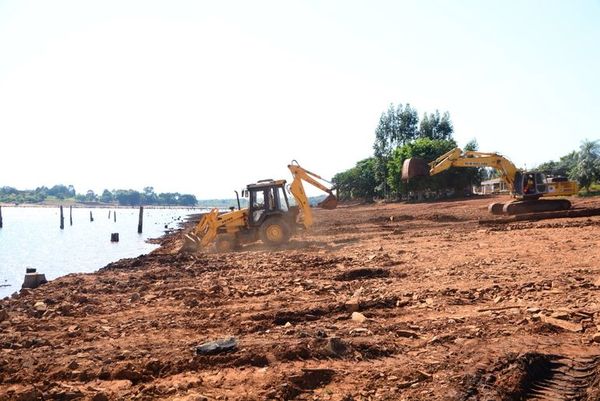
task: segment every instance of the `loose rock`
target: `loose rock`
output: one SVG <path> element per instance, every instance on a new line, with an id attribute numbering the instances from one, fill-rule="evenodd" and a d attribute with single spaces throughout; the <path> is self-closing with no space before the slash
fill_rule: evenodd
<path id="1" fill-rule="evenodd" d="M 362 313 L 358 312 L 353 312 L 351 316 L 351 319 L 356 322 L 361 323 L 365 322 L 367 319 Z"/>
<path id="2" fill-rule="evenodd" d="M 235 351 L 237 349 L 238 345 L 237 339 L 233 337 L 228 337 L 230 338 L 221 339 L 214 341 L 207 342 L 200 345 L 195 348 L 195 353 L 198 355 L 206 355 L 219 354 L 219 353 Z"/>

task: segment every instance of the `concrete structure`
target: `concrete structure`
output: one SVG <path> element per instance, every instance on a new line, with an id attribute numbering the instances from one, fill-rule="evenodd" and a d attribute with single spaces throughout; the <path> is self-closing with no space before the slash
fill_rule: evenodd
<path id="1" fill-rule="evenodd" d="M 37 273 L 35 268 L 27 268 L 23 283 L 21 288 L 31 289 L 36 288 L 43 284 L 47 283 L 47 281 L 44 274 L 40 273 Z"/>

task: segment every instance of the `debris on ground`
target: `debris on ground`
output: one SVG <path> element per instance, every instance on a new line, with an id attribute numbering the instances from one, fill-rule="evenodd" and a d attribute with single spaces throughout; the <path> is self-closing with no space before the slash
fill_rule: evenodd
<path id="1" fill-rule="evenodd" d="M 212 355 L 226 352 L 230 352 L 236 350 L 238 346 L 237 338 L 232 337 L 227 338 L 213 341 L 206 342 L 194 348 L 197 355 Z"/>
<path id="2" fill-rule="evenodd" d="M 174 232 L 159 240 L 161 247 L 148 255 L 120 260 L 90 274 L 71 274 L 0 300 L 0 400 L 294 400 L 353 401 L 429 400 L 498 401 L 514 399 L 561 399 L 600 400 L 600 301 L 597 294 L 600 289 L 600 216 L 480 225 L 478 220 L 488 218 L 487 203 L 509 199 L 500 196 L 438 202 L 340 205 L 336 210 L 315 210 L 316 225 L 280 248 L 267 248 L 256 242 L 232 253 L 179 254 L 183 232 Z M 600 198 L 571 198 L 574 208 L 599 208 Z"/>

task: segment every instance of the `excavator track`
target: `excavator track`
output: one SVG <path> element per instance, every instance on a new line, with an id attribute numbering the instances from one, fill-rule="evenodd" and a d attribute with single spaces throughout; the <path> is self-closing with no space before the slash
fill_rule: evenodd
<path id="1" fill-rule="evenodd" d="M 589 393 L 589 389 L 594 387 L 598 373 L 599 359 L 597 355 L 589 357 L 570 357 L 555 355 L 539 355 L 531 354 L 525 366 L 526 374 L 522 383 L 523 385 L 522 393 L 518 399 L 543 401 L 576 400 L 586 400 Z"/>
<path id="2" fill-rule="evenodd" d="M 516 201 L 505 203 L 502 209 L 503 214 L 512 215 L 531 213 L 549 212 L 569 210 L 571 207 L 571 202 L 566 199 L 540 199 L 538 200 L 532 200 Z"/>
<path id="3" fill-rule="evenodd" d="M 576 358 L 556 357 L 551 360 L 545 361 L 545 363 L 537 363 L 540 366 L 530 367 L 530 379 L 532 379 L 528 384 L 524 399 L 529 400 L 547 401 L 570 400 L 580 400 L 585 399 L 586 389 L 592 385 L 593 380 L 597 374 L 598 362 L 598 357 L 586 358 Z"/>
<path id="4" fill-rule="evenodd" d="M 587 356 L 572 356 L 531 352 L 519 356 L 510 362 L 504 361 L 502 367 L 498 370 L 493 367 L 487 371 L 482 372 L 466 391 L 461 401 L 473 401 L 487 399 L 519 400 L 524 401 L 586 401 L 597 400 L 600 392 L 598 388 L 598 381 L 600 370 L 600 356 L 596 354 Z M 495 393 L 501 397 L 496 398 L 491 394 Z"/>

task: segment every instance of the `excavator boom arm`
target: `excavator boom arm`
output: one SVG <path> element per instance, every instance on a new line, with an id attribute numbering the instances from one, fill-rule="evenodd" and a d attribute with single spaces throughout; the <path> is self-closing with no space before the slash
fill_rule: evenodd
<path id="1" fill-rule="evenodd" d="M 430 168 L 429 174 L 434 175 L 442 172 L 452 167 L 490 167 L 500 171 L 501 177 L 511 189 L 513 187 L 516 175 L 518 170 L 512 162 L 500 154 L 494 153 L 489 153 L 474 151 L 467 151 L 463 152 L 460 148 L 455 148 L 428 164 Z"/>

